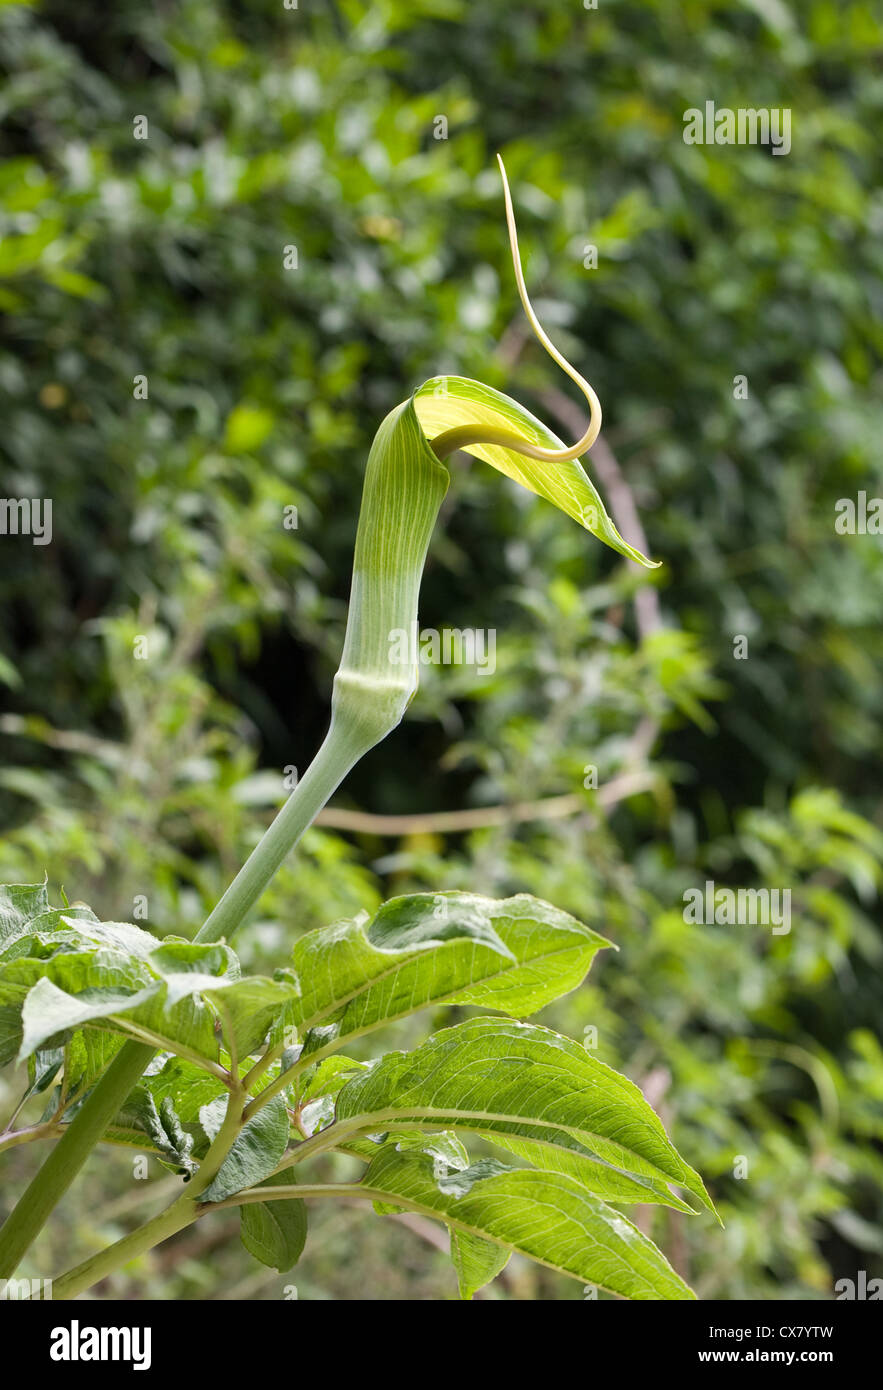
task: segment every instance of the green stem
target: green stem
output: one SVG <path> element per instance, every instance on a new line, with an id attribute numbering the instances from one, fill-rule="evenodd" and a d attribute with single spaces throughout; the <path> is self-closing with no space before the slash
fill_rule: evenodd
<path id="1" fill-rule="evenodd" d="M 225 937 L 229 941 L 250 909 L 263 893 L 287 855 L 310 825 L 346 775 L 367 749 L 347 726 L 333 721 L 329 733 L 307 771 L 224 894 L 195 938 L 199 942 L 213 942 Z"/>
<path id="2" fill-rule="evenodd" d="M 30 1126 L 18 1131 L 11 1130 L 0 1135 L 0 1152 L 5 1151 L 17 1146 L 47 1137 L 56 1136 L 61 1132 L 57 1121 L 53 1120 L 48 1122 Z"/>
<path id="3" fill-rule="evenodd" d="M 246 1094 L 238 1089 L 229 1098 L 224 1120 L 199 1169 L 182 1194 L 165 1210 L 117 1242 L 94 1255 L 53 1283 L 53 1299 L 71 1299 L 130 1261 L 145 1253 L 194 1221 L 201 1215 L 198 1198 L 216 1176 L 240 1129 Z"/>
<path id="4" fill-rule="evenodd" d="M 327 736 L 313 762 L 195 938 L 201 942 L 230 939 L 290 851 L 357 760 L 383 735 L 375 728 L 367 731 L 358 716 L 348 717 L 336 711 Z M 130 1093 L 155 1053 L 155 1049 L 140 1042 L 126 1042 L 23 1195 L 0 1231 L 0 1278 L 12 1277 L 19 1263 Z"/>
<path id="5" fill-rule="evenodd" d="M 199 1212 L 200 1216 L 212 1210 L 222 1210 L 261 1202 L 281 1200 L 299 1200 L 317 1197 L 355 1196 L 370 1200 L 388 1201 L 389 1195 L 377 1190 L 365 1188 L 361 1183 L 341 1184 L 299 1184 L 295 1186 L 277 1186 L 270 1188 L 253 1188 L 245 1189 L 217 1203 L 203 1206 Z M 53 1283 L 53 1295 L 57 1287 Z M 396 1196 L 396 1204 L 401 1200 Z"/>
<path id="6" fill-rule="evenodd" d="M 197 1219 L 198 1207 L 194 1201 L 181 1197 L 156 1217 L 142 1225 L 129 1235 L 100 1251 L 53 1282 L 52 1291 L 53 1300 L 71 1299 L 170 1237 Z"/>
<path id="7" fill-rule="evenodd" d="M 154 1053 L 152 1048 L 141 1043 L 127 1042 L 118 1054 L 98 1085 L 37 1173 L 0 1231 L 0 1278 L 10 1278 L 57 1203 L 70 1186 L 92 1149 L 135 1085 Z"/>
<path id="8" fill-rule="evenodd" d="M 180 1198 L 164 1212 L 129 1235 L 83 1262 L 53 1282 L 52 1293 L 55 1301 L 72 1299 L 197 1220 L 211 1212 L 262 1200 L 260 1193 L 255 1188 L 220 1202 L 200 1205 L 190 1195 Z M 317 1185 L 302 1185 L 295 1189 L 281 1188 L 271 1190 L 296 1199 L 315 1197 L 350 1195 L 362 1195 L 357 1184 L 339 1185 Z"/>

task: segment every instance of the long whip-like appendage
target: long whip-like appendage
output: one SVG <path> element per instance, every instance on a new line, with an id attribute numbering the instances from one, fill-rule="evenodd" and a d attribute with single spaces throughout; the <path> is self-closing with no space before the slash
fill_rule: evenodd
<path id="1" fill-rule="evenodd" d="M 521 436 L 504 428 L 477 424 L 465 424 L 443 432 L 432 441 L 432 449 L 441 460 L 456 450 L 478 444 L 493 444 L 508 448 L 524 456 L 551 463 L 573 461 L 590 449 L 600 432 L 602 416 L 601 405 L 593 388 L 562 355 L 551 341 L 539 321 L 531 304 L 524 280 L 511 195 L 502 157 L 497 154 L 502 179 L 512 259 L 519 296 L 526 316 L 537 338 L 551 357 L 581 390 L 589 405 L 590 419 L 584 435 L 571 447 L 559 450 L 547 449 L 530 443 Z"/>

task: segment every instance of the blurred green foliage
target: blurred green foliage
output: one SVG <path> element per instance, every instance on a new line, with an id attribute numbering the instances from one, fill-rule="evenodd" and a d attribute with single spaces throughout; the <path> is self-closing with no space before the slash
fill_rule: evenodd
<path id="1" fill-rule="evenodd" d="M 429 668 L 405 725 L 352 774 L 337 802 L 375 813 L 421 812 L 581 794 L 585 812 L 444 835 L 420 825 L 403 838 L 313 830 L 274 884 L 242 944 L 250 964 L 280 964 L 294 934 L 411 888 L 537 893 L 613 937 L 621 952 L 544 1020 L 577 1037 L 596 1027 L 598 1055 L 642 1083 L 688 1159 L 705 1174 L 726 1225 L 649 1212 L 645 1223 L 702 1298 L 826 1299 L 836 1278 L 883 1274 L 883 1080 L 880 894 L 883 553 L 879 537 L 834 533 L 837 498 L 883 494 L 883 202 L 880 155 L 882 19 L 866 0 L 602 0 L 590 11 L 576 1 L 310 0 L 289 11 L 277 0 L 71 6 L 0 7 L 4 160 L 0 167 L 3 493 L 53 499 L 53 544 L 2 537 L 2 879 L 51 878 L 106 917 L 131 918 L 142 894 L 155 930 L 194 933 L 283 796 L 283 768 L 306 765 L 324 731 L 331 675 L 339 658 L 363 463 L 380 418 L 412 388 L 440 371 L 479 377 L 527 402 L 565 437 L 571 430 L 554 369 L 527 337 L 512 284 L 494 151 L 504 153 L 518 210 L 527 277 L 541 320 L 600 393 L 618 489 L 636 504 L 661 571 L 640 575 L 541 503 L 459 455 L 423 587 L 422 623 L 497 629 L 497 673 Z M 342 1210 L 317 1214 L 296 1279 L 301 1298 L 453 1298 L 456 1288 L 430 1232 Z M 109 1296 L 283 1297 L 283 1278 L 251 1268 L 222 1219 L 156 1252 L 100 1290 Z M 33 1273 L 52 1274 L 124 1230 L 159 1185 L 132 1183 L 129 1159 L 114 1153 L 92 1167 L 30 1258 Z M 705 882 L 792 889 L 792 931 L 685 924 L 682 893 Z M 683 111 L 704 104 L 790 108 L 793 150 L 683 144 Z M 490 1297 L 580 1297 L 544 1272 L 515 1262 Z M 11 1154 L 6 1194 L 18 1191 L 38 1160 L 37 1145 Z M 604 811 L 597 786 L 636 772 L 640 789 Z M 7 1077 L 0 1101 L 11 1110 L 19 1083 Z"/>

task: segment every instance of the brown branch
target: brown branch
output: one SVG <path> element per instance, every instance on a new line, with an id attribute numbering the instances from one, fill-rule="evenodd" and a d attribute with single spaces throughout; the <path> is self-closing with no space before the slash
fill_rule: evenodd
<path id="1" fill-rule="evenodd" d="M 316 824 L 329 828 L 367 834 L 401 836 L 419 833 L 457 833 L 481 828 L 568 817 L 583 812 L 588 813 L 591 826 L 597 825 L 598 819 L 590 814 L 590 806 L 585 797 L 574 793 L 532 801 L 470 809 L 402 815 L 381 815 L 327 806 L 317 817 Z M 656 780 L 651 772 L 635 770 L 621 774 L 598 789 L 596 803 L 606 811 L 629 797 L 650 789 Z"/>

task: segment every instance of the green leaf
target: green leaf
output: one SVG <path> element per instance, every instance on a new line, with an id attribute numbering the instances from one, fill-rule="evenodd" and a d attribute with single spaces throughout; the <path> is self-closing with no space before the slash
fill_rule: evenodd
<path id="1" fill-rule="evenodd" d="M 245 1204 L 241 1208 L 240 1237 L 245 1248 L 262 1263 L 284 1273 L 296 1264 L 304 1248 L 307 1235 L 307 1212 L 304 1200 L 293 1200 Z M 295 1184 L 297 1170 L 290 1168 L 272 1176 L 260 1185 L 268 1187 Z"/>
<path id="2" fill-rule="evenodd" d="M 592 1194 L 610 1204 L 662 1204 L 691 1215 L 695 1214 L 695 1209 L 676 1196 L 666 1184 L 646 1176 L 627 1175 L 599 1158 L 567 1132 L 553 1129 L 537 1131 L 537 1138 L 511 1138 L 502 1122 L 482 1136 L 495 1146 L 526 1161 L 536 1168 L 568 1174 Z M 512 1132 L 520 1129 L 515 1125 Z"/>
<path id="3" fill-rule="evenodd" d="M 238 982 L 240 977 L 239 962 L 233 951 L 223 943 L 201 944 L 168 937 L 161 943 L 154 942 L 148 958 L 151 969 L 167 983 L 167 1003 L 171 1006 L 194 991 L 218 987 L 221 981 Z"/>
<path id="4" fill-rule="evenodd" d="M 619 1213 L 594 1198 L 569 1176 L 530 1169 L 512 1169 L 488 1158 L 442 1176 L 430 1156 L 388 1142 L 372 1161 L 360 1185 L 376 1200 L 398 1202 L 408 1209 L 437 1217 L 458 1230 L 517 1251 L 553 1269 L 631 1299 L 687 1300 L 695 1297 L 654 1244 Z"/>
<path id="5" fill-rule="evenodd" d="M 138 1086 L 130 1094 L 115 1121 L 103 1137 L 109 1141 L 143 1148 L 148 1146 L 175 1170 L 193 1173 L 199 1168 L 193 1156 L 194 1138 L 183 1126 L 170 1096 L 165 1097 L 158 1108 L 154 1097 L 146 1086 Z"/>
<path id="6" fill-rule="evenodd" d="M 336 1054 L 323 1060 L 308 1077 L 299 1097 L 300 1103 L 300 1125 L 303 1133 L 310 1137 L 334 1121 L 336 1098 L 343 1086 L 355 1075 L 370 1069 L 370 1064 L 356 1061 L 341 1054 Z"/>
<path id="7" fill-rule="evenodd" d="M 284 1154 L 288 1143 L 289 1129 L 288 1111 L 284 1096 L 276 1096 L 258 1111 L 254 1117 L 240 1130 L 216 1176 L 201 1197 L 203 1202 L 217 1202 L 245 1188 L 259 1185 L 270 1175 Z M 219 1128 L 226 1107 L 221 1101 L 202 1108 L 201 1118 L 210 1138 L 215 1137 L 211 1130 Z"/>
<path id="8" fill-rule="evenodd" d="M 75 994 L 83 988 L 120 989 L 125 993 L 134 993 L 137 986 L 148 986 L 153 973 L 141 965 L 158 947 L 157 939 L 138 928 L 124 923 L 100 923 L 90 909 L 82 905 L 51 910 L 47 905 L 44 885 L 19 889 L 2 888 L 4 933 L 0 939 L 0 1065 L 14 1059 L 22 1044 L 22 1009 L 29 987 L 46 975 L 62 988 L 73 985 Z M 102 1068 L 97 1063 L 99 1048 L 91 1047 L 87 1056 L 81 1047 L 69 1059 L 75 1064 L 67 1085 L 70 1095 L 83 1079 L 90 1083 Z M 84 980 L 83 969 L 90 962 L 97 968 L 88 983 Z M 74 956 L 74 962 L 60 963 L 61 956 Z M 105 1048 L 107 1062 L 114 1048 Z"/>
<path id="9" fill-rule="evenodd" d="M 114 1028 L 172 1050 L 186 1050 L 216 1063 L 219 1049 L 214 1029 L 214 1015 L 195 993 L 167 1009 L 165 1001 L 166 984 L 147 969 L 139 970 L 133 960 L 101 951 L 91 956 L 65 954 L 46 962 L 16 961 L 8 969 L 37 965 L 44 967 L 44 971 L 25 997 L 21 1012 L 22 1036 L 19 1056 L 23 1059 L 48 1040 L 85 1025 Z M 62 988 L 54 982 L 59 977 L 68 988 Z M 5 981 L 0 979 L 0 995 L 2 999 Z"/>
<path id="10" fill-rule="evenodd" d="M 466 444 L 465 451 L 486 462 L 530 491 L 546 499 L 610 547 L 642 566 L 655 569 L 656 564 L 624 540 L 607 513 L 602 500 L 579 460 L 536 461 L 499 444 Z M 532 445 L 564 451 L 565 445 L 546 425 L 513 399 L 477 381 L 456 376 L 438 376 L 424 383 L 415 393 L 412 404 L 428 441 L 450 429 L 469 424 L 507 429 Z"/>
<path id="11" fill-rule="evenodd" d="M 5 961 L 26 955 L 45 957 L 60 952 L 79 952 L 107 948 L 137 959 L 146 959 L 161 945 L 156 937 L 128 923 L 99 922 L 89 907 L 79 906 L 50 909 L 31 917 L 8 930 L 0 946 L 0 959 Z"/>
<path id="12" fill-rule="evenodd" d="M 6 1052 L 16 1037 L 15 1018 L 20 1009 L 19 1056 L 25 1057 L 48 1038 L 88 1026 L 110 1028 L 146 1038 L 171 1051 L 186 1051 L 216 1062 L 219 1050 L 215 1026 L 216 1010 L 233 1047 L 241 1058 L 264 1039 L 275 1017 L 297 994 L 297 986 L 256 976 L 243 981 L 236 955 L 224 944 L 197 944 L 169 937 L 162 943 L 129 924 L 76 921 L 66 914 L 45 914 L 28 922 L 28 936 L 17 935 L 0 967 L 0 1011 L 0 1028 L 5 1022 Z M 58 919 L 50 933 L 33 932 L 33 927 L 52 915 Z M 36 954 L 19 955 L 24 948 Z"/>
<path id="13" fill-rule="evenodd" d="M 23 1060 L 47 1041 L 84 1024 L 104 1020 L 146 1001 L 155 990 L 153 982 L 142 990 L 133 989 L 125 993 L 122 988 L 99 984 L 86 984 L 84 990 L 73 995 L 55 985 L 49 975 L 43 975 L 28 992 L 22 1010 L 22 1036 L 19 1060 Z M 85 981 L 101 978 L 100 969 L 75 957 L 66 957 L 67 962 L 76 961 L 79 965 L 77 979 Z M 93 998 L 86 996 L 85 989 L 101 991 L 101 997 Z"/>
<path id="14" fill-rule="evenodd" d="M 359 1061 L 341 1054 L 335 1054 L 319 1063 L 306 1081 L 300 1096 L 301 1103 L 304 1107 L 318 1100 L 335 1099 L 344 1084 L 358 1073 L 370 1070 L 371 1064 Z"/>
<path id="15" fill-rule="evenodd" d="M 713 1212 L 714 1208 L 697 1173 L 682 1160 L 667 1137 L 660 1121 L 634 1084 L 589 1055 L 579 1044 L 543 1028 L 496 1018 L 476 1018 L 437 1033 L 411 1053 L 389 1053 L 371 1071 L 348 1082 L 340 1092 L 335 1110 L 338 1123 L 361 1118 L 365 1128 L 380 1132 L 394 1122 L 472 1131 L 493 1140 L 496 1134 L 505 1139 L 557 1147 L 558 1167 L 565 1167 L 575 1152 L 555 1143 L 559 1132 L 578 1142 L 580 1163 L 587 1165 L 591 1157 L 659 1185 L 660 1192 L 670 1181 L 692 1193 Z"/>
<path id="16" fill-rule="evenodd" d="M 176 1166 L 189 1166 L 182 1160 L 203 1157 L 211 1140 L 200 1122 L 200 1112 L 209 1107 L 223 1119 L 229 1091 L 222 1078 L 172 1054 L 160 1054 L 151 1061 L 140 1082 L 102 1137 L 112 1143 L 144 1146 L 146 1134 L 154 1151 L 171 1159 Z M 75 1039 L 90 1039 L 90 1031 L 75 1034 Z"/>
<path id="17" fill-rule="evenodd" d="M 466 1231 L 450 1227 L 450 1254 L 457 1273 L 460 1295 L 463 1300 L 470 1300 L 478 1290 L 493 1280 L 505 1267 L 511 1255 L 511 1250 Z"/>
<path id="18" fill-rule="evenodd" d="M 86 1028 L 73 1033 L 66 1045 L 65 1071 L 68 1087 L 68 1093 L 72 1101 L 91 1087 L 95 1080 L 107 1067 L 125 1040 L 122 1036 L 96 1029 Z"/>
<path id="19" fill-rule="evenodd" d="M 48 890 L 45 880 L 42 884 L 28 885 L 0 885 L 0 952 L 4 949 L 7 942 L 24 930 L 31 919 L 49 910 Z"/>
<path id="20" fill-rule="evenodd" d="M 64 1063 L 64 1047 L 39 1049 L 33 1056 L 28 1059 L 29 1089 L 27 1094 L 29 1098 L 43 1092 L 51 1085 Z"/>
<path id="21" fill-rule="evenodd" d="M 290 1004 L 298 998 L 298 986 L 264 977 L 251 977 L 233 981 L 215 982 L 204 988 L 204 993 L 213 1002 L 221 1017 L 224 1036 L 240 1060 L 259 1047 L 267 1035 L 275 1019 L 281 1015 L 286 1005 Z"/>
<path id="22" fill-rule="evenodd" d="M 202 1109 L 221 1098 L 225 1104 L 229 1091 L 223 1080 L 215 1074 L 207 1072 L 188 1060 L 174 1055 L 161 1055 L 152 1060 L 142 1078 L 141 1084 L 149 1090 L 158 1107 L 167 1099 L 171 1100 L 182 1123 L 186 1126 L 197 1126 Z"/>
<path id="23" fill-rule="evenodd" d="M 390 900 L 369 920 L 358 918 L 305 934 L 294 949 L 293 962 L 303 990 L 292 1011 L 292 1020 L 305 1030 L 332 1016 L 337 1043 L 432 1004 L 443 1002 L 488 1006 L 519 1015 L 536 1011 L 580 984 L 598 950 L 611 944 L 567 914 L 525 894 L 498 901 L 468 893 L 455 893 L 419 894 Z M 327 1046 L 330 1038 L 308 1039 L 305 1051 Z"/>
<path id="24" fill-rule="evenodd" d="M 22 992 L 18 1003 L 11 1003 L 7 1001 L 0 1002 L 0 1066 L 5 1066 L 16 1058 L 20 1048 L 21 1040 L 21 1002 L 24 996 Z"/>
<path id="25" fill-rule="evenodd" d="M 87 907 L 72 908 L 52 909 L 31 919 L 19 929 L 8 934 L 0 951 L 0 962 L 5 963 L 24 957 L 43 959 L 62 952 L 72 952 L 95 949 L 104 944 L 113 945 L 112 940 L 100 941 L 95 930 L 101 926 Z M 80 922 L 89 924 L 92 930 L 82 930 Z"/>
<path id="26" fill-rule="evenodd" d="M 469 1156 L 461 1140 L 452 1132 L 443 1132 L 431 1135 L 416 1131 L 397 1134 L 394 1147 L 401 1153 L 412 1152 L 431 1159 L 433 1177 L 437 1180 L 447 1177 L 451 1171 L 459 1172 L 469 1167 Z M 371 1163 L 382 1151 L 386 1143 L 386 1136 L 372 1136 L 355 1142 L 347 1149 Z M 396 1214 L 406 1209 L 397 1204 L 375 1199 L 373 1206 L 378 1214 Z"/>

